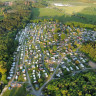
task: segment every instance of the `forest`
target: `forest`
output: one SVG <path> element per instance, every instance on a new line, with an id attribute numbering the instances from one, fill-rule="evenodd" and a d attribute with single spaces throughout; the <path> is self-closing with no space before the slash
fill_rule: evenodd
<path id="1" fill-rule="evenodd" d="M 90 43 L 85 43 L 83 44 L 81 49 L 79 49 L 83 52 L 92 59 L 92 60 L 96 62 L 96 42 L 88 42 Z"/>
<path id="2" fill-rule="evenodd" d="M 48 96 L 46 95 L 51 96 L 96 96 L 96 86 L 95 88 L 96 84 L 96 78 L 95 80 L 96 76 L 96 73 L 92 71 L 83 73 L 75 74 L 77 75 L 70 77 L 72 78 L 68 77 L 64 77 L 63 79 L 54 79 L 54 80 L 50 82 L 44 91 L 45 92 L 45 96 Z"/>
<path id="3" fill-rule="evenodd" d="M 31 7 L 33 6 L 30 6 L 28 2 L 21 2 L 23 1 L 19 2 L 19 5 L 18 2 L 15 2 L 14 6 L 6 6 L 2 5 L 4 9 L 3 11 L 4 17 L 4 19 L 0 21 L 0 81 L 1 81 L 0 83 L 5 84 L 3 85 L 7 84 L 8 80 L 7 82 L 6 78 L 12 63 L 13 59 L 13 52 L 15 51 L 18 44 L 18 43 L 15 39 L 15 37 L 19 30 L 25 27 L 28 22 L 32 16 L 31 11 Z M 2 89 L 1 87 L 0 89 Z"/>

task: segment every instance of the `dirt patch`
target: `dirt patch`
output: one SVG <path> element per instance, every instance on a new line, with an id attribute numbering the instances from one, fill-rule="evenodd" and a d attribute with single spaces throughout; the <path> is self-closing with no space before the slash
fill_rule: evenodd
<path id="1" fill-rule="evenodd" d="M 93 68 L 96 68 L 96 63 L 95 63 L 91 61 L 89 61 L 89 65 Z"/>

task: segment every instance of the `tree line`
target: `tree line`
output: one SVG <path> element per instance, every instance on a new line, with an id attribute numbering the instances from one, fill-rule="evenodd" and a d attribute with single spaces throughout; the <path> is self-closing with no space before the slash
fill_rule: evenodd
<path id="1" fill-rule="evenodd" d="M 91 29 L 95 31 L 96 31 L 96 25 L 90 24 L 86 24 L 79 22 L 66 22 L 65 25 L 69 25 L 70 27 L 74 27 L 72 26 L 77 27 L 84 28 Z"/>
<path id="2" fill-rule="evenodd" d="M 15 37 L 19 30 L 25 27 L 27 23 L 28 23 L 32 16 L 31 12 L 32 6 L 33 5 L 29 5 L 29 4 L 22 1 L 21 0 L 18 4 L 18 0 L 17 2 L 15 2 L 13 6 L 9 6 L 10 7 L 10 12 L 6 12 L 9 11 L 9 8 L 7 11 L 7 9 L 8 7 L 5 8 L 6 11 L 4 11 L 4 19 L 0 21 L 0 81 L 4 83 L 2 84 L 7 84 L 7 82 L 6 78 L 9 72 L 11 65 L 13 61 L 13 52 L 15 51 L 18 44 L 18 41 L 15 40 Z M 0 92 L 1 90 L 3 88 L 0 88 Z"/>
<path id="3" fill-rule="evenodd" d="M 82 46 L 80 50 L 86 54 L 88 56 L 94 61 L 96 62 L 96 42 L 90 42 L 88 43 L 84 43 Z"/>
<path id="4" fill-rule="evenodd" d="M 95 89 L 96 83 L 96 76 L 95 72 L 91 71 L 90 72 L 80 73 L 78 74 L 80 75 L 76 74 L 77 75 L 70 77 L 72 78 L 68 77 L 61 79 L 56 79 L 52 80 L 44 90 L 45 94 L 43 95 L 48 96 L 96 96 L 96 87 Z"/>

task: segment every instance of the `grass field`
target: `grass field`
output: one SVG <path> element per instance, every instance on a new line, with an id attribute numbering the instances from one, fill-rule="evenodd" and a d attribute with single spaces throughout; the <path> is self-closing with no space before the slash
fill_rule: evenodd
<path id="1" fill-rule="evenodd" d="M 12 1 L 17 1 L 15 0 L 0 0 L 1 2 Z"/>
<path id="2" fill-rule="evenodd" d="M 52 17 L 56 16 L 58 13 L 58 16 L 60 16 L 64 15 L 64 13 L 59 11 L 55 9 L 47 8 L 34 8 L 33 11 L 34 15 L 33 13 L 35 19 L 35 16 L 40 15 L 38 17 L 48 16 L 49 18 L 51 16 Z"/>
<path id="3" fill-rule="evenodd" d="M 62 11 L 60 12 L 65 12 L 67 14 L 73 15 L 71 14 L 75 13 L 80 12 L 85 8 L 87 8 L 87 6 L 71 6 L 69 7 L 55 7 L 58 8 L 60 10 Z"/>
<path id="4" fill-rule="evenodd" d="M 10 90 L 8 90 L 5 92 L 4 92 L 3 96 L 26 96 L 26 92 L 24 88 L 22 87 L 18 88 L 14 88 Z"/>
<path id="5" fill-rule="evenodd" d="M 33 19 L 39 19 L 50 18 L 57 19 L 63 22 L 72 21 L 74 21 L 84 23 L 92 23 L 96 22 L 95 18 L 96 16 L 96 9 L 95 4 L 91 3 L 87 3 L 79 2 L 81 3 L 75 2 L 64 2 L 61 4 L 69 4 L 72 6 L 66 6 L 68 7 L 65 6 L 61 7 L 55 6 L 54 7 L 53 2 L 50 3 L 52 4 L 45 8 L 34 8 L 32 9 L 33 13 Z M 72 15 L 75 14 L 74 16 Z"/>
<path id="6" fill-rule="evenodd" d="M 79 22 L 84 22 L 84 20 L 80 18 L 79 20 L 77 17 L 74 17 L 70 15 L 65 14 L 64 12 L 60 12 L 59 10 L 47 8 L 34 8 L 33 11 L 33 19 L 50 19 L 48 18 L 58 19 L 58 20 L 63 22 L 74 21 L 79 21 L 77 22 L 81 21 Z"/>

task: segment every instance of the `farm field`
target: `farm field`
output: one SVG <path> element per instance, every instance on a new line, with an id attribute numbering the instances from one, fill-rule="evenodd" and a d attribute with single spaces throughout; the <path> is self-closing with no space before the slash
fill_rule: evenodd
<path id="1" fill-rule="evenodd" d="M 1 2 L 5 2 L 8 1 L 6 2 L 11 1 L 17 1 L 15 0 L 0 0 Z"/>
<path id="2" fill-rule="evenodd" d="M 81 12 L 83 9 L 89 7 L 87 6 L 70 6 L 68 7 L 55 7 L 60 10 L 62 11 L 60 12 L 64 12 L 66 14 L 72 15 L 74 13 Z"/>
<path id="3" fill-rule="evenodd" d="M 57 19 L 63 22 L 73 21 L 85 23 L 89 23 L 94 24 L 96 22 L 95 17 L 96 17 L 95 4 L 91 3 L 81 3 L 83 2 L 79 3 L 78 2 L 76 3 L 77 2 L 69 3 L 70 2 L 64 3 L 64 2 L 61 4 L 66 4 L 69 6 L 54 6 L 52 2 L 50 3 L 52 4 L 45 8 L 34 8 L 32 9 L 33 15 L 33 19 L 39 19 L 50 18 Z"/>
<path id="4" fill-rule="evenodd" d="M 64 12 L 60 12 L 60 11 L 56 9 L 46 8 L 34 8 L 33 10 L 32 8 L 33 14 L 33 19 L 45 19 L 43 18 L 47 19 L 50 18 L 57 19 L 63 22 L 73 21 L 77 21 L 84 22 L 84 20 L 83 19 L 79 19 L 76 17 L 74 17 L 70 15 L 65 14 Z M 43 12 L 44 12 L 44 13 L 43 14 Z"/>

